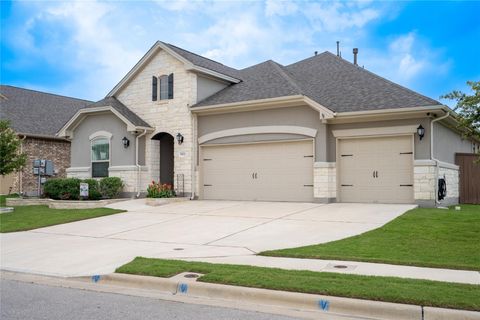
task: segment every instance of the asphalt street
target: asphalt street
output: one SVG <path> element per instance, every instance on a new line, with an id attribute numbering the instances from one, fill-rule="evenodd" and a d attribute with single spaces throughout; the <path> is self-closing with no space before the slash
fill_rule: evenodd
<path id="1" fill-rule="evenodd" d="M 262 313 L 225 308 L 168 301 L 149 298 L 137 297 L 124 295 L 48 286 L 2 279 L 0 283 L 0 316 L 1 320 L 32 319 L 60 320 L 70 319 L 74 320 L 113 319 L 140 319 L 144 320 L 155 319 L 172 319 L 179 320 L 188 319 L 203 320 L 228 319 L 279 320 L 293 320 L 294 318 Z"/>

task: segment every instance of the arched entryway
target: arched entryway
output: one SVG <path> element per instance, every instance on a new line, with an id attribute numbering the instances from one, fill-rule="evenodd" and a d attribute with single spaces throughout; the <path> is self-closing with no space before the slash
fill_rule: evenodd
<path id="1" fill-rule="evenodd" d="M 162 132 L 158 133 L 152 137 L 152 140 L 159 140 L 159 145 L 160 153 L 159 158 L 160 162 L 159 167 L 159 182 L 164 183 L 173 184 L 174 180 L 174 137 L 168 133 Z"/>

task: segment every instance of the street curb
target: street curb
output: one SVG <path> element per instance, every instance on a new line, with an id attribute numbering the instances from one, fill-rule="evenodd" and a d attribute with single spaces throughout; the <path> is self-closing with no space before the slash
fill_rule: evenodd
<path id="1" fill-rule="evenodd" d="M 113 273 L 100 276 L 73 278 L 80 281 L 94 282 L 99 285 L 112 285 L 142 289 L 156 290 L 176 295 L 222 300 L 230 300 L 272 306 L 278 306 L 301 310 L 319 312 L 326 314 L 360 317 L 371 319 L 396 319 L 401 320 L 405 319 L 434 320 L 480 320 L 480 312 L 417 306 L 385 302 L 300 293 L 226 285 L 199 282 L 189 279 L 181 280 L 176 279 Z"/>

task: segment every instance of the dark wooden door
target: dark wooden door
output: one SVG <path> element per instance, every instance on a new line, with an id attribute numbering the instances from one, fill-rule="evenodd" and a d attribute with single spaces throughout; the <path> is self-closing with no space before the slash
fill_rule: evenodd
<path id="1" fill-rule="evenodd" d="M 465 153 L 456 153 L 456 163 L 460 168 L 459 178 L 460 190 L 460 203 L 469 204 L 480 204 L 480 163 L 476 162 L 478 155 Z"/>

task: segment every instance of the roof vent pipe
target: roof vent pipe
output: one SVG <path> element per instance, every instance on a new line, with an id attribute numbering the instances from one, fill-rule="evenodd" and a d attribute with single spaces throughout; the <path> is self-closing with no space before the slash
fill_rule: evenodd
<path id="1" fill-rule="evenodd" d="M 358 48 L 353 48 L 354 61 L 354 65 L 356 65 L 357 67 L 358 63 L 357 65 L 357 60 Z"/>
<path id="2" fill-rule="evenodd" d="M 337 51 L 337 56 L 340 57 L 340 52 L 339 45 L 340 41 L 336 41 Z"/>

